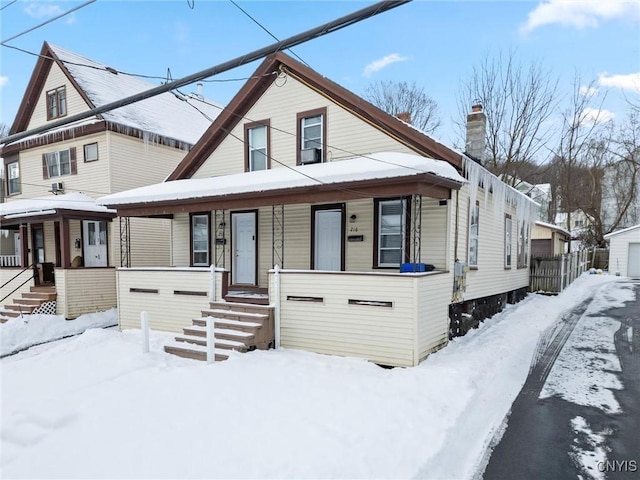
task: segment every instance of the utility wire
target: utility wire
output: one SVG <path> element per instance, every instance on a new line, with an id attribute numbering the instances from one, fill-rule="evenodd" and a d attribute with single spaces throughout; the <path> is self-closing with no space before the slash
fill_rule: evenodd
<path id="1" fill-rule="evenodd" d="M 10 143 L 20 139 L 81 120 L 140 101 L 201 80 L 260 59 L 268 55 L 323 36 L 410 2 L 412 0 L 390 0 L 381 1 L 352 13 L 290 37 L 281 41 L 253 51 L 204 70 L 187 76 L 183 78 L 119 100 L 50 123 L 30 130 L 17 133 L 0 139 L 0 143 Z"/>
<path id="2" fill-rule="evenodd" d="M 3 10 L 13 4 L 17 2 L 17 0 L 12 0 L 12 1 L 5 5 L 0 8 L 0 11 Z"/>
<path id="3" fill-rule="evenodd" d="M 3 45 L 8 42 L 25 34 L 35 30 L 56 20 L 63 17 L 88 5 L 95 2 L 97 0 L 88 0 L 88 1 L 65 12 L 43 22 L 29 29 L 15 35 L 0 42 L 0 45 Z"/>
<path id="4" fill-rule="evenodd" d="M 262 24 L 245 10 L 241 7 L 233 0 L 229 0 L 230 2 L 256 24 L 276 41 L 281 41 L 273 34 Z M 287 49 L 288 51 L 305 65 L 309 66 L 310 65 L 300 57 L 291 49 Z"/>

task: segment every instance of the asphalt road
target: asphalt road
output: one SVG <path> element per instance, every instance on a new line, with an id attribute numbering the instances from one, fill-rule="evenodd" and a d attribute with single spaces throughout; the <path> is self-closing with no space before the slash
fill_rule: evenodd
<path id="1" fill-rule="evenodd" d="M 539 344 L 537 354 L 526 382 L 512 406 L 506 429 L 490 454 L 483 476 L 484 480 L 507 479 L 531 480 L 546 479 L 640 479 L 640 281 L 629 285 L 635 292 L 635 301 L 627 302 L 623 308 L 611 308 L 597 314 L 622 322 L 613 339 L 622 370 L 618 376 L 624 388 L 613 391 L 623 413 L 608 414 L 597 408 L 577 405 L 555 396 L 542 399 L 538 398 L 551 368 L 573 330 L 582 317 L 592 299 L 587 300 L 565 315 L 557 325 Z M 570 421 L 578 416 L 584 417 L 593 432 L 606 432 L 604 448 L 608 464 L 598 464 L 597 471 L 588 471 L 570 455 L 577 447 L 588 451 L 593 446 L 585 434 L 575 434 Z M 629 338 L 628 327 L 633 327 L 633 337 Z"/>

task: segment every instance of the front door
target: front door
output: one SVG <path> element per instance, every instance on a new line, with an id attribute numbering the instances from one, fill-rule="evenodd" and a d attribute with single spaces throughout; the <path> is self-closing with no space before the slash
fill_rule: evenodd
<path id="1" fill-rule="evenodd" d="M 627 276 L 633 278 L 640 278 L 640 243 L 629 243 L 628 248 L 628 261 Z"/>
<path id="2" fill-rule="evenodd" d="M 255 212 L 248 212 L 244 213 L 232 213 L 232 236 L 233 240 L 232 251 L 232 283 L 238 285 L 256 285 L 256 216 Z"/>
<path id="3" fill-rule="evenodd" d="M 84 265 L 87 267 L 107 267 L 107 229 L 106 222 L 102 221 L 83 221 L 83 243 Z"/>
<path id="4" fill-rule="evenodd" d="M 45 262 L 44 243 L 44 231 L 43 227 L 40 223 L 39 225 L 32 225 L 32 258 L 32 262 L 35 264 L 40 264 Z"/>
<path id="5" fill-rule="evenodd" d="M 314 269 L 319 270 L 338 271 L 342 270 L 342 250 L 343 244 L 342 223 L 342 209 L 331 209 L 315 210 L 314 227 Z"/>

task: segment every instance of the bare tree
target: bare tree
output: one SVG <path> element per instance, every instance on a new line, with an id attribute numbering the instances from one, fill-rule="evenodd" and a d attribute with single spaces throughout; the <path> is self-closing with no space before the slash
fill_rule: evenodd
<path id="1" fill-rule="evenodd" d="M 370 84 L 364 91 L 364 97 L 379 108 L 394 116 L 404 113 L 409 114 L 412 125 L 426 133 L 432 134 L 442 125 L 437 102 L 427 95 L 425 91 L 414 82 L 410 84 L 406 82 L 378 81 Z"/>
<path id="2" fill-rule="evenodd" d="M 501 53 L 496 56 L 487 56 L 474 68 L 470 79 L 463 84 L 458 95 L 459 120 L 456 122 L 460 130 L 461 138 L 465 138 L 466 117 L 472 104 L 478 103 L 482 105 L 487 118 L 486 151 L 483 160 L 487 168 L 513 186 L 522 180 L 529 181 L 525 167 L 533 163 L 538 164 L 547 157 L 547 152 L 544 148 L 552 133 L 550 122 L 547 122 L 555 111 L 558 103 L 556 94 L 557 80 L 539 62 L 526 66 L 518 63 L 514 52 L 505 55 Z M 544 151 L 544 159 L 540 154 Z"/>

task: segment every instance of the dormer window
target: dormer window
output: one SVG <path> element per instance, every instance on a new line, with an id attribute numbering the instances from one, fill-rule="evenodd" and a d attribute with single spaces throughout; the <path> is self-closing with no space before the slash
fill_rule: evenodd
<path id="1" fill-rule="evenodd" d="M 298 121 L 297 130 L 298 143 L 297 164 L 318 163 L 325 161 L 326 153 L 326 107 L 320 109 L 298 113 L 297 116 Z"/>
<path id="2" fill-rule="evenodd" d="M 47 119 L 50 120 L 66 116 L 67 112 L 66 99 L 66 88 L 63 86 L 47 92 Z"/>

